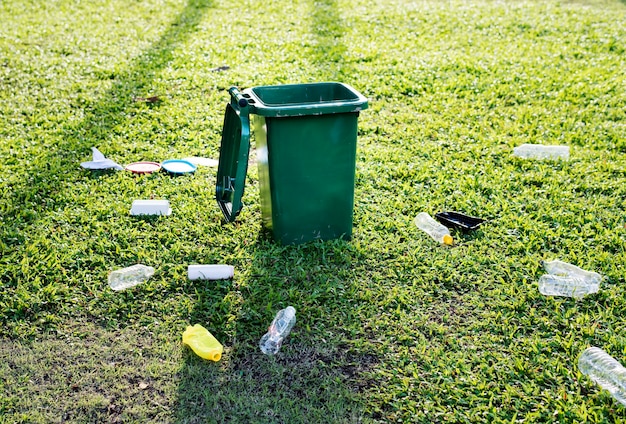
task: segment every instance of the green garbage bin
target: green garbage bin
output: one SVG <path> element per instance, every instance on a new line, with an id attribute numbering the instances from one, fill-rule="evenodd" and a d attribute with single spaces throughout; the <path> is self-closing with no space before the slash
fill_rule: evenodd
<path id="1" fill-rule="evenodd" d="M 358 112 L 367 108 L 367 99 L 353 88 L 343 83 L 327 82 L 254 87 L 240 92 L 235 86 L 229 90 L 231 98 L 226 108 L 220 151 L 216 192 L 217 201 L 227 220 L 233 222 L 241 210 L 250 143 L 250 115 L 253 121 L 259 176 L 262 218 L 265 226 L 271 230 L 273 238 L 283 244 L 297 244 L 317 239 L 326 240 L 340 238 L 349 239 L 352 233 Z"/>

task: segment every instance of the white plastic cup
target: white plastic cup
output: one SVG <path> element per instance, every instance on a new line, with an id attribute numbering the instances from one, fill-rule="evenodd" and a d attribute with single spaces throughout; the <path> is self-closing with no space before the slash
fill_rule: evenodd
<path id="1" fill-rule="evenodd" d="M 188 265 L 188 278 L 191 280 L 221 280 L 234 278 L 234 267 L 229 265 L 217 264 L 211 264 L 209 265 Z"/>

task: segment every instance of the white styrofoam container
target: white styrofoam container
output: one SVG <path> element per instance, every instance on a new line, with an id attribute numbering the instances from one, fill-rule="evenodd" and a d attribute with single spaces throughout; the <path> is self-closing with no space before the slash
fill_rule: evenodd
<path id="1" fill-rule="evenodd" d="M 229 265 L 217 264 L 213 264 L 209 265 L 188 265 L 188 278 L 191 280 L 220 280 L 233 278 L 234 274 L 234 267 Z"/>
<path id="2" fill-rule="evenodd" d="M 165 200 L 137 200 L 133 201 L 130 213 L 132 215 L 156 215 L 167 216 L 171 214 L 171 210 L 170 206 L 169 201 Z"/>
<path id="3" fill-rule="evenodd" d="M 523 144 L 514 148 L 514 155 L 522 158 L 531 159 L 569 159 L 570 154 L 570 150 L 569 146 L 561 145 L 550 145 L 528 144 Z"/>

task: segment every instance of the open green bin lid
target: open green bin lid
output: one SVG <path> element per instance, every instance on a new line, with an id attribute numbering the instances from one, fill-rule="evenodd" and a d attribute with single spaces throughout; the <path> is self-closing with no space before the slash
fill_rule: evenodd
<path id="1" fill-rule="evenodd" d="M 233 222 L 242 208 L 242 198 L 245 185 L 250 145 L 250 127 L 248 102 L 234 86 L 229 89 L 231 96 L 231 102 L 226 106 L 222 136 L 216 186 L 216 199 L 227 221 Z"/>

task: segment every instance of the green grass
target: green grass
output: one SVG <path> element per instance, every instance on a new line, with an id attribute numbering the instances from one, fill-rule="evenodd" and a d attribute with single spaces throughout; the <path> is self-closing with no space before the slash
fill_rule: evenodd
<path id="1" fill-rule="evenodd" d="M 626 422 L 626 410 L 577 370 L 577 357 L 586 347 L 596 344 L 626 365 L 625 245 L 626 241 L 626 4 L 622 0 L 536 1 L 281 1 L 157 0 L 83 2 L 58 0 L 47 2 L 4 1 L 0 5 L 0 266 L 0 422 L 616 422 Z M 353 240 L 278 247 L 261 227 L 256 164 L 250 164 L 242 214 L 235 224 L 225 224 L 214 199 L 215 168 L 201 168 L 193 175 L 174 178 L 164 174 L 134 176 L 126 172 L 87 172 L 79 167 L 94 146 L 119 163 L 190 156 L 218 157 L 227 87 L 342 80 L 368 96 L 370 108 L 360 114 Z M 580 300 L 543 297 L 537 290 L 541 259 L 558 258 L 606 276 L 600 292 Z M 411 224 L 416 213 L 457 210 L 489 219 L 473 234 L 454 233 L 454 248 L 439 247 Z M 297 308 L 298 323 L 277 358 L 260 354 L 257 343 L 277 310 L 290 304 Z M 186 325 L 202 323 L 226 346 L 220 363 L 204 362 L 180 343 Z M 122 293 L 107 287 L 107 272 L 139 262 L 156 267 L 157 273 L 147 283 Z M 565 144 L 571 147 L 570 161 L 526 161 L 512 157 L 512 148 L 522 143 Z M 221 282 L 190 282 L 185 268 L 192 263 L 228 263 L 237 267 L 234 280 Z M 133 199 L 154 197 L 171 201 L 172 217 L 138 220 L 128 214 Z M 157 104 L 139 100 L 158 95 Z"/>

